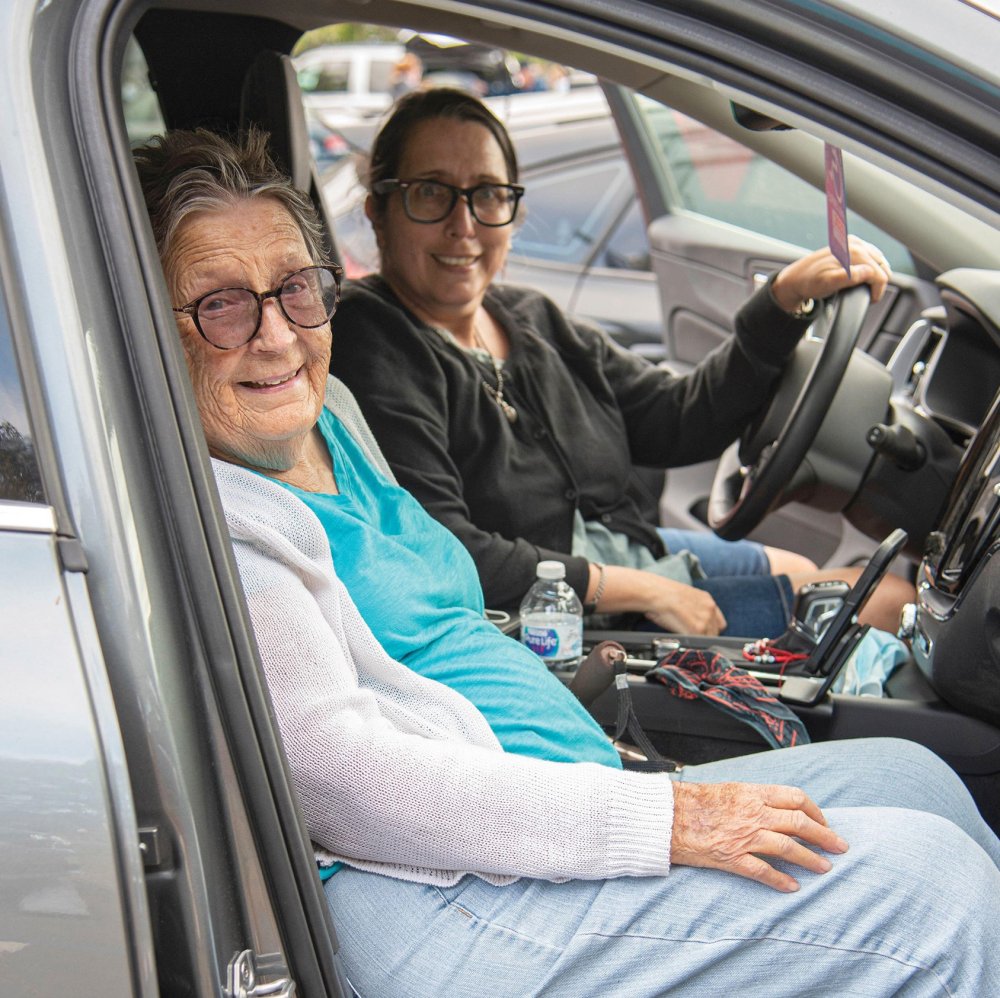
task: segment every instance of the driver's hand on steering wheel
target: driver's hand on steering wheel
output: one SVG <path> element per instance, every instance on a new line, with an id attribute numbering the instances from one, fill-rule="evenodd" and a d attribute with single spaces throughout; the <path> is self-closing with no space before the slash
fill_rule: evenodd
<path id="1" fill-rule="evenodd" d="M 827 247 L 817 250 L 784 267 L 778 274 L 771 286 L 771 292 L 777 304 L 786 312 L 793 313 L 810 299 L 824 299 L 841 290 L 864 283 L 870 284 L 871 300 L 875 303 L 882 297 L 891 275 L 891 269 L 885 256 L 877 247 L 855 236 L 849 236 L 851 259 L 851 277 Z"/>

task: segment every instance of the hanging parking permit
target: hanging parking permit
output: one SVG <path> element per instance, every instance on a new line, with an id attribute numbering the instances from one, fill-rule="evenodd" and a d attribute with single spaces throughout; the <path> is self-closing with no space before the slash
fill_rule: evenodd
<path id="1" fill-rule="evenodd" d="M 830 249 L 835 258 L 843 265 L 849 279 L 851 274 L 846 213 L 846 197 L 842 153 L 840 148 L 825 143 L 825 186 L 827 202 L 828 236 Z"/>

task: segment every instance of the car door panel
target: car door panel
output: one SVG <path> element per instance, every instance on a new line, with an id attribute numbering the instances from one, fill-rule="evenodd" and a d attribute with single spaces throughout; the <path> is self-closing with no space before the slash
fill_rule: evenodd
<path id="1" fill-rule="evenodd" d="M 575 294 L 580 278 L 580 266 L 575 263 L 565 263 L 511 255 L 507 260 L 498 278 L 499 283 L 516 285 L 537 286 L 562 309 L 568 310 Z"/>
<path id="2" fill-rule="evenodd" d="M 620 343 L 655 361 L 664 360 L 663 327 L 658 286 L 652 269 L 646 225 L 638 198 L 631 192 L 624 206 L 581 277 L 571 309 L 574 313 L 586 317 L 598 316 L 602 327 Z"/>
<path id="3" fill-rule="evenodd" d="M 51 509 L 0 502 L 0 601 L 4 621 L 0 665 L 4 694 L 0 699 L 0 796 L 4 814 L 0 851 L 6 858 L 0 913 L 4 937 L 0 952 L 6 994 L 59 994 L 100 993 L 109 997 L 154 994 L 155 984 L 133 946 L 149 945 L 144 896 L 128 879 L 141 872 L 138 840 L 126 781 L 114 769 L 123 759 L 120 741 L 116 744 L 113 714 L 101 718 L 110 701 L 92 688 L 59 558 Z M 119 820 L 126 815 L 132 820 L 123 828 Z"/>
<path id="4" fill-rule="evenodd" d="M 604 268 L 592 268 L 586 272 L 579 284 L 570 309 L 571 313 L 598 321 L 602 328 L 618 342 L 656 361 L 664 359 L 664 351 L 660 313 L 660 296 L 655 277 L 651 272 L 627 271 Z"/>
<path id="5" fill-rule="evenodd" d="M 731 334 L 733 317 L 755 287 L 755 276 L 767 274 L 802 254 L 799 248 L 680 209 L 653 221 L 648 230 L 653 271 L 659 286 L 667 359 L 682 370 L 690 369 Z"/>
<path id="6" fill-rule="evenodd" d="M 801 248 L 679 209 L 673 214 L 656 219 L 649 227 L 652 266 L 659 286 L 664 322 L 664 338 L 669 365 L 680 373 L 689 371 L 731 335 L 733 317 L 741 305 L 767 275 L 802 254 Z M 770 515 L 752 535 L 761 542 L 802 552 L 821 565 L 841 546 L 843 527 L 840 517 L 809 510 L 791 503 Z M 697 529 L 705 526 L 707 500 L 716 471 L 716 462 L 710 461 L 669 471 L 660 504 L 661 519 L 666 525 Z"/>
<path id="7" fill-rule="evenodd" d="M 643 204 L 655 213 L 648 226 L 651 268 L 658 285 L 663 321 L 662 333 L 666 362 L 680 373 L 688 372 L 732 334 L 734 317 L 742 304 L 771 274 L 826 240 L 823 194 L 792 173 L 686 115 L 618 90 L 608 98 L 641 190 Z M 869 555 L 872 542 L 847 528 L 839 515 L 816 515 L 792 504 L 773 513 L 752 535 L 755 539 L 800 551 L 821 565 L 842 555 L 849 562 Z M 932 285 L 903 272 L 867 317 L 858 345 L 886 361 L 910 324 L 935 297 Z M 670 472 L 661 502 L 661 520 L 671 526 L 702 527 L 716 465 L 713 461 Z M 906 248 L 851 212 L 851 225 L 889 248 L 890 258 L 904 270 L 915 269 Z"/>

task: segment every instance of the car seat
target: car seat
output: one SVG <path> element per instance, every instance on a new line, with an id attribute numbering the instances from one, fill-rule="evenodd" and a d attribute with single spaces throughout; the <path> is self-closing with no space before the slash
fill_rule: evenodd
<path id="1" fill-rule="evenodd" d="M 333 261 L 338 257 L 310 149 L 308 127 L 295 70 L 289 56 L 276 51 L 265 50 L 259 53 L 245 74 L 240 99 L 240 131 L 246 130 L 253 125 L 270 134 L 271 153 L 278 165 L 287 173 L 295 187 L 310 197 L 318 213 L 323 227 L 326 249 Z"/>

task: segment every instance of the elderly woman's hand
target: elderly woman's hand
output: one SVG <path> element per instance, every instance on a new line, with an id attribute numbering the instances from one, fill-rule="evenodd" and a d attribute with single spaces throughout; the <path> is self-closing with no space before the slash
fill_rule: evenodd
<path id="1" fill-rule="evenodd" d="M 882 297 L 891 274 L 888 261 L 877 247 L 854 236 L 849 236 L 851 259 L 851 278 L 828 248 L 817 250 L 788 265 L 779 272 L 771 287 L 772 294 L 780 307 L 791 314 L 806 300 L 825 298 L 838 291 L 863 283 L 870 284 L 872 301 L 877 301 Z"/>
<path id="2" fill-rule="evenodd" d="M 719 869 L 752 879 L 782 892 L 795 892 L 799 886 L 795 879 L 771 866 L 762 856 L 775 857 L 819 874 L 831 869 L 830 861 L 803 843 L 811 844 L 827 852 L 840 853 L 847 851 L 848 844 L 829 828 L 819 807 L 801 789 L 785 786 L 736 783 L 704 784 L 679 782 L 674 784 L 674 810 L 671 849 L 671 864 Z"/>

